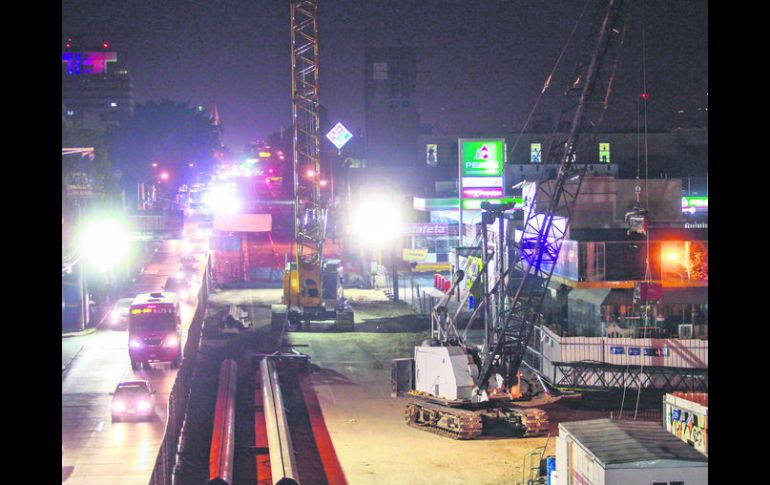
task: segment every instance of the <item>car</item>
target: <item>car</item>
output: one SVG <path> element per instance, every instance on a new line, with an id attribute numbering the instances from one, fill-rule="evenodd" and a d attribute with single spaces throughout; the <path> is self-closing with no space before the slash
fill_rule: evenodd
<path id="1" fill-rule="evenodd" d="M 133 297 L 129 298 L 120 298 L 115 304 L 110 314 L 109 321 L 110 327 L 114 330 L 125 330 L 128 325 L 129 308 L 134 299 Z"/>
<path id="2" fill-rule="evenodd" d="M 193 296 L 194 296 L 190 289 L 190 284 L 183 272 L 179 271 L 167 279 L 163 289 L 164 291 L 177 294 L 180 300 L 191 301 Z"/>
<path id="3" fill-rule="evenodd" d="M 127 419 L 133 419 L 141 421 L 151 421 L 155 416 L 155 396 L 156 392 L 147 380 L 127 380 L 119 383 L 112 394 L 111 409 L 112 422 L 120 421 Z"/>

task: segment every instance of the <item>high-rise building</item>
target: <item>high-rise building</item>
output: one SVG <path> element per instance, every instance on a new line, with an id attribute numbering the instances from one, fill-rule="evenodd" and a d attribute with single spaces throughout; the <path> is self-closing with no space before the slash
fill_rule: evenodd
<path id="1" fill-rule="evenodd" d="M 416 51 L 413 47 L 399 46 L 384 48 L 368 47 L 365 52 L 366 77 L 365 86 L 366 160 L 366 164 L 371 167 L 414 166 L 418 160 L 417 147 L 417 139 L 420 128 L 420 119 L 415 99 L 416 79 Z"/>
<path id="2" fill-rule="evenodd" d="M 89 35 L 68 37 L 62 55 L 62 118 L 81 122 L 86 125 L 100 124 L 104 125 L 117 124 L 123 119 L 132 115 L 135 105 L 132 79 L 127 70 L 113 68 L 113 63 L 117 63 L 117 54 L 108 41 L 102 40 L 97 41 Z"/>

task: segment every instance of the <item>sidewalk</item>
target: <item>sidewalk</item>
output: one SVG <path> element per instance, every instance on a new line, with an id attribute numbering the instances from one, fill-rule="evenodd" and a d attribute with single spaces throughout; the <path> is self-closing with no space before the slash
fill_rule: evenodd
<path id="1" fill-rule="evenodd" d="M 87 328 L 79 332 L 62 333 L 62 374 L 66 369 L 81 351 L 88 341 L 90 337 L 102 324 L 110 312 L 106 311 L 102 314 L 96 314 L 90 322 L 97 322 L 95 326 Z"/>

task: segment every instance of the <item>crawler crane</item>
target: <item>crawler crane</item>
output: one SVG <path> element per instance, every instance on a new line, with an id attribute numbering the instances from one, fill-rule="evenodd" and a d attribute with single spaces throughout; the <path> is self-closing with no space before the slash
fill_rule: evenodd
<path id="1" fill-rule="evenodd" d="M 415 378 L 405 416 L 408 425 L 457 439 L 474 439 L 492 424 L 504 424 L 520 436 L 536 436 L 544 434 L 550 425 L 545 411 L 530 407 L 517 406 L 516 401 L 527 397 L 520 392 L 520 368 L 533 328 L 540 322 L 542 305 L 570 220 L 589 158 L 578 164 L 576 154 L 584 155 L 582 145 L 596 138 L 607 103 L 618 61 L 617 52 L 624 39 L 625 29 L 622 0 L 607 0 L 598 31 L 591 37 L 588 53 L 581 61 L 565 92 L 567 107 L 562 113 L 556 130 L 563 138 L 550 142 L 544 160 L 559 163 L 557 177 L 538 184 L 536 200 L 530 200 L 513 261 L 507 261 L 506 234 L 513 231 L 509 205 L 482 204 L 482 268 L 476 279 L 486 286 L 481 304 L 485 309 L 485 334 L 482 346 L 469 345 L 462 334 L 457 331 L 456 319 L 447 315 L 448 298 L 465 276 L 461 271 L 456 274 L 451 290 L 435 307 L 432 317 L 432 338 L 414 349 Z M 499 225 L 497 248 L 488 248 L 487 227 L 496 221 Z M 491 272 L 488 266 L 494 257 L 494 280 L 487 277 Z"/>

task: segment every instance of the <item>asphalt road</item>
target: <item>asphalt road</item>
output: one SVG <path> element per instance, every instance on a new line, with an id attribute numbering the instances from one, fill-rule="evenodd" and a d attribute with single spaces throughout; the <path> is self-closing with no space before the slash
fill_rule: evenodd
<path id="1" fill-rule="evenodd" d="M 68 484 L 107 484 L 114 485 L 148 483 L 164 433 L 168 398 L 177 372 L 167 364 L 152 364 L 150 369 L 131 370 L 128 354 L 128 331 L 116 331 L 107 327 L 99 329 L 90 335 L 77 337 L 76 346 L 83 345 L 62 375 L 62 481 Z M 120 381 L 133 378 L 149 380 L 156 391 L 155 418 L 150 422 L 124 422 L 112 423 L 110 412 L 111 393 Z M 177 270 L 186 245 L 183 241 L 165 241 L 132 288 L 136 294 L 160 289 L 170 275 Z M 182 342 L 184 346 L 196 301 L 181 304 Z M 193 248 L 199 259 L 199 267 L 203 267 L 205 260 L 203 251 Z M 63 340 L 63 355 L 65 345 L 74 345 Z"/>

